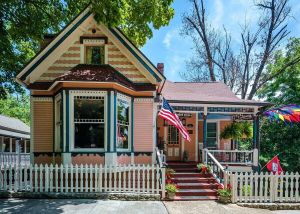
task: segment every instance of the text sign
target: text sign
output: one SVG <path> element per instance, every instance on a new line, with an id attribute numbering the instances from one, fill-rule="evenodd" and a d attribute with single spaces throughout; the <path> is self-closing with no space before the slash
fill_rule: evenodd
<path id="1" fill-rule="evenodd" d="M 83 39 L 83 44 L 90 45 L 104 45 L 105 44 L 105 40 L 103 39 Z"/>

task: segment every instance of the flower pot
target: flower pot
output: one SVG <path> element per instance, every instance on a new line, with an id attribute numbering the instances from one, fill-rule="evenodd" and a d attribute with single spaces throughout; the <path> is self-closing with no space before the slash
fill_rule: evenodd
<path id="1" fill-rule="evenodd" d="M 219 201 L 221 203 L 226 204 L 231 203 L 231 197 L 225 196 L 219 196 L 218 202 Z"/>
<path id="2" fill-rule="evenodd" d="M 168 199 L 172 199 L 173 200 L 175 196 L 175 192 L 167 192 Z"/>

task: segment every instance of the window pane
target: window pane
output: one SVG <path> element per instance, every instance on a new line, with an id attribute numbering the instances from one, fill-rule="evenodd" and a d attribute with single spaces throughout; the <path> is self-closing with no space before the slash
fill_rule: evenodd
<path id="1" fill-rule="evenodd" d="M 86 49 L 86 63 L 89 64 L 104 64 L 104 46 L 87 46 Z"/>
<path id="2" fill-rule="evenodd" d="M 75 148 L 104 148 L 104 124 L 75 124 Z"/>
<path id="3" fill-rule="evenodd" d="M 129 120 L 129 106 L 128 102 L 124 101 L 125 100 L 118 99 L 118 122 L 122 124 L 128 124 Z"/>
<path id="4" fill-rule="evenodd" d="M 75 120 L 84 119 L 104 119 L 104 100 L 94 99 L 89 99 L 75 98 L 74 101 L 74 118 Z"/>
<path id="5" fill-rule="evenodd" d="M 26 152 L 29 153 L 30 153 L 30 141 L 28 139 L 26 142 Z"/>
<path id="6" fill-rule="evenodd" d="M 4 152 L 10 152 L 10 138 L 4 138 L 3 149 Z"/>
<path id="7" fill-rule="evenodd" d="M 128 149 L 128 139 L 129 131 L 128 126 L 126 126 L 118 124 L 117 137 L 117 148 Z"/>

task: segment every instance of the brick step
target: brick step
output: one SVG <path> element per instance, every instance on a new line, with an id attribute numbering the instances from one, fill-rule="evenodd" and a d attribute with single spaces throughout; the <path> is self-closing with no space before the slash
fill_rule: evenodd
<path id="1" fill-rule="evenodd" d="M 215 196 L 175 196 L 174 199 L 174 201 L 194 201 L 209 200 L 216 200 L 219 198 Z"/>
<path id="2" fill-rule="evenodd" d="M 211 189 L 216 190 L 218 189 L 218 185 L 220 184 L 216 183 L 177 183 L 177 184 L 180 190 L 181 189 Z"/>
<path id="3" fill-rule="evenodd" d="M 206 189 L 179 189 L 176 193 L 175 195 L 178 196 L 217 196 L 217 192 L 216 190 Z"/>
<path id="4" fill-rule="evenodd" d="M 171 168 L 175 170 L 175 172 L 185 172 L 190 173 L 195 172 L 199 172 L 198 168 L 196 167 L 188 167 L 184 168 Z"/>
<path id="5" fill-rule="evenodd" d="M 203 178 L 191 177 L 193 178 L 188 177 L 185 177 L 181 178 L 172 178 L 172 181 L 176 183 L 215 183 L 216 181 L 216 179 L 214 178 Z"/>
<path id="6" fill-rule="evenodd" d="M 177 172 L 172 175 L 173 178 L 188 177 L 198 177 L 207 178 L 211 178 L 214 176 L 210 174 L 201 174 L 198 172 L 199 173 L 195 172 Z"/>

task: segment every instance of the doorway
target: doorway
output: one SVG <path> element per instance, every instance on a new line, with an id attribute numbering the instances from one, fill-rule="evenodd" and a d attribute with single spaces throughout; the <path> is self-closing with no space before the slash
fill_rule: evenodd
<path id="1" fill-rule="evenodd" d="M 180 141 L 179 132 L 177 128 L 173 126 L 169 125 L 167 128 L 167 160 L 170 161 L 177 161 L 181 160 Z"/>

